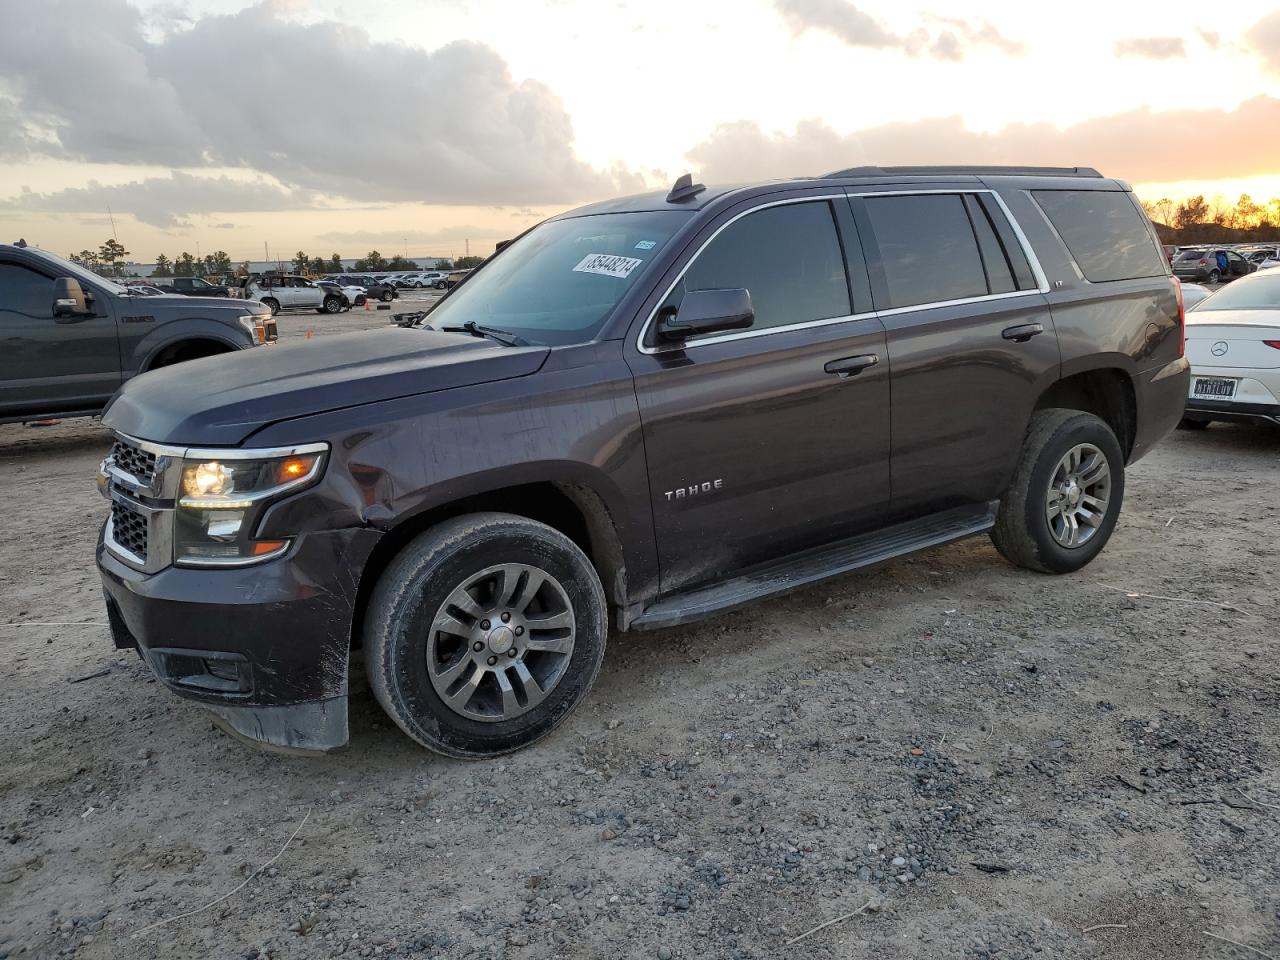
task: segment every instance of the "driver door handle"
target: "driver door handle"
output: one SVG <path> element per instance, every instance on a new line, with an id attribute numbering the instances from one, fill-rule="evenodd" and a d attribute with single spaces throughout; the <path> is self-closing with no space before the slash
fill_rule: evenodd
<path id="1" fill-rule="evenodd" d="M 1039 323 L 1028 323 L 1007 328 L 1002 331 L 1002 338 L 1019 343 L 1027 342 L 1033 337 L 1044 332 L 1044 326 Z"/>
<path id="2" fill-rule="evenodd" d="M 844 379 L 855 375 L 866 369 L 879 364 L 879 358 L 877 354 L 865 354 L 828 361 L 824 366 L 824 371 L 831 374 L 835 374 Z"/>

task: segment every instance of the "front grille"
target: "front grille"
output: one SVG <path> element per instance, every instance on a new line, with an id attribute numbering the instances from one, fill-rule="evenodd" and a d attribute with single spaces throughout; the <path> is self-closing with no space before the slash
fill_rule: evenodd
<path id="1" fill-rule="evenodd" d="M 121 547 L 139 559 L 145 561 L 148 555 L 148 525 L 146 517 L 126 504 L 116 500 L 111 505 L 112 517 L 111 538 Z"/>
<path id="2" fill-rule="evenodd" d="M 145 486 L 150 486 L 154 480 L 156 465 L 156 456 L 122 439 L 118 439 L 114 442 L 110 455 L 118 468 L 134 477 Z"/>

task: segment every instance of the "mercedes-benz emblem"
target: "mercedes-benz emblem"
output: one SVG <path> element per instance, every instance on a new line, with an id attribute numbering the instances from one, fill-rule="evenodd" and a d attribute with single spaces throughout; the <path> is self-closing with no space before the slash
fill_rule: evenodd
<path id="1" fill-rule="evenodd" d="M 1228 350 L 1228 343 L 1225 341 L 1217 341 L 1212 345 L 1211 350 L 1213 356 L 1220 357 L 1226 354 Z"/>

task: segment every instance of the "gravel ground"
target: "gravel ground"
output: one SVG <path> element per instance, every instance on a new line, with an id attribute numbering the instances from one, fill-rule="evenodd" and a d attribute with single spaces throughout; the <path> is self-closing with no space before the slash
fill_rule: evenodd
<path id="1" fill-rule="evenodd" d="M 163 691 L 133 653 L 115 652 L 103 627 L 33 625 L 104 619 L 91 548 L 104 511 L 91 479 L 108 437 L 94 421 L 40 428 L 0 425 L 0 482 L 9 495 L 0 526 L 0 639 L 8 666 L 0 708 L 0 956 L 570 958 L 957 957 L 1240 958 L 1280 954 L 1280 701 L 1277 614 L 1280 430 L 1228 425 L 1173 436 L 1131 471 L 1126 509 L 1109 548 L 1083 573 L 1053 579 L 1010 567 L 980 538 L 827 583 L 719 620 L 655 634 L 615 636 L 594 694 L 553 737 L 499 762 L 467 764 L 423 753 L 387 721 L 363 684 L 353 696 L 351 750 L 316 760 L 263 753 L 218 733 L 201 711 Z M 385 325 L 388 314 L 358 311 L 340 318 L 282 317 L 285 337 Z M 1251 954 L 1208 933 L 1265 951 Z"/>

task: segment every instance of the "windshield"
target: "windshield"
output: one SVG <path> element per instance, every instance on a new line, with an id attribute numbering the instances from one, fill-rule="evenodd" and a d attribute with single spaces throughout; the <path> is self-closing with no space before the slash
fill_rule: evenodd
<path id="1" fill-rule="evenodd" d="M 1273 275 L 1264 272 L 1240 279 L 1219 290 L 1192 308 L 1195 311 L 1266 309 L 1280 309 L 1280 275 Z"/>
<path id="2" fill-rule="evenodd" d="M 461 326 L 468 322 L 516 334 L 533 344 L 558 345 L 584 342 L 594 337 L 626 291 L 641 277 L 667 242 L 688 220 L 689 214 L 673 210 L 595 215 L 545 222 L 505 248 L 498 258 L 470 277 L 430 313 L 429 324 L 434 328 Z"/>
<path id="3" fill-rule="evenodd" d="M 91 283 L 96 289 L 103 289 L 112 294 L 119 295 L 126 294 L 130 292 L 127 288 L 107 278 L 101 276 L 73 262 L 41 250 L 41 255 L 52 261 L 54 266 L 59 270 L 61 276 L 73 277 L 81 281 Z"/>

